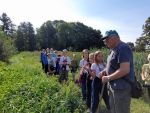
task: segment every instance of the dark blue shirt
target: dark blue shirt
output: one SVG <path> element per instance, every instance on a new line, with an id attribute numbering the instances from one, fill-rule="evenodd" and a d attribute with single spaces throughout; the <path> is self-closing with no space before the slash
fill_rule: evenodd
<path id="1" fill-rule="evenodd" d="M 135 77 L 134 72 L 133 57 L 133 55 L 132 50 L 130 48 L 126 43 L 122 42 L 116 46 L 114 50 L 112 50 L 110 55 L 108 56 L 107 61 L 106 71 L 107 75 L 110 75 L 120 68 L 120 63 L 126 62 L 130 62 L 130 72 L 124 76 L 132 82 L 134 81 L 134 75 Z M 129 83 L 128 83 L 124 80 L 121 78 L 117 78 L 119 79 L 112 80 L 109 82 L 112 88 L 115 89 L 123 89 L 131 87 Z"/>

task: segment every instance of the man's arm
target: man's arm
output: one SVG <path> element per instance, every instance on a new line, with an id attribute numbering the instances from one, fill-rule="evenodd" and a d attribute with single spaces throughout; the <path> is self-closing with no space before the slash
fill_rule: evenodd
<path id="1" fill-rule="evenodd" d="M 108 82 L 108 81 L 120 78 L 124 76 L 130 72 L 130 62 L 122 62 L 124 63 L 120 63 L 120 67 L 117 71 L 116 69 L 116 72 L 112 73 L 111 75 L 105 76 L 102 77 L 102 81 L 104 82 Z"/>

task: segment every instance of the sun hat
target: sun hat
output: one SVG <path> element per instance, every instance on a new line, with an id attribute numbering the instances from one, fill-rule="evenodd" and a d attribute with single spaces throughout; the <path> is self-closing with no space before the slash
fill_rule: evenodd
<path id="1" fill-rule="evenodd" d="M 105 32 L 105 34 L 101 39 L 103 40 L 107 38 L 108 36 L 113 35 L 117 35 L 119 34 L 115 31 L 117 30 L 109 30 Z"/>

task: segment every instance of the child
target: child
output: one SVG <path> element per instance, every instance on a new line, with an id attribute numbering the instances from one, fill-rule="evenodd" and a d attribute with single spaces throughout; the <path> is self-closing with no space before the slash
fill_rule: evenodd
<path id="1" fill-rule="evenodd" d="M 78 63 L 76 59 L 76 54 L 73 54 L 73 59 L 71 61 L 71 66 L 70 67 L 73 78 L 73 81 L 76 82 L 76 78 L 75 75 L 78 67 Z"/>
<path id="2" fill-rule="evenodd" d="M 42 49 L 42 51 L 40 55 L 40 61 L 42 64 L 42 68 L 44 71 L 44 67 L 43 54 L 45 53 L 45 49 Z"/>
<path id="3" fill-rule="evenodd" d="M 88 73 L 83 67 L 84 66 L 88 64 L 88 57 L 89 53 L 87 49 L 84 49 L 82 52 L 82 60 L 80 60 L 80 65 L 79 63 L 80 69 L 80 75 L 78 81 L 79 85 L 81 85 L 82 90 L 82 94 L 83 98 L 82 98 L 85 102 L 86 100 L 86 80 Z"/>
<path id="4" fill-rule="evenodd" d="M 150 54 L 149 54 L 147 59 L 149 63 L 148 64 L 144 64 L 142 68 L 142 74 L 141 75 L 142 79 L 145 83 L 147 87 L 147 92 L 148 96 L 149 108 L 150 106 Z"/>
<path id="5" fill-rule="evenodd" d="M 57 59 L 57 63 L 55 64 L 59 65 L 55 67 L 58 68 L 56 70 L 56 74 L 59 75 L 58 78 L 59 83 L 61 83 L 60 72 L 61 66 L 59 64 L 61 56 L 61 54 L 58 54 Z"/>
<path id="6" fill-rule="evenodd" d="M 69 66 L 71 65 L 71 61 L 69 57 L 67 55 L 67 51 L 68 50 L 64 49 L 62 54 L 62 58 L 61 56 L 59 64 L 61 66 L 60 75 L 61 79 L 61 83 L 65 83 L 63 82 L 67 83 L 68 81 L 68 74 Z"/>
<path id="7" fill-rule="evenodd" d="M 101 52 L 100 51 L 96 51 L 94 55 L 94 62 L 91 66 L 92 73 L 91 74 L 93 79 L 92 86 L 92 98 L 91 109 L 91 113 L 95 113 L 98 107 L 99 101 L 99 93 L 101 93 L 102 86 L 103 84 L 102 85 L 102 81 L 99 77 L 99 73 L 105 68 L 105 63 L 103 61 L 103 56 Z M 103 97 L 105 104 L 108 110 L 109 108 L 110 110 L 109 102 L 109 98 L 107 90 L 107 86 L 105 82 L 105 85 L 103 94 L 102 98 Z"/>
<path id="8" fill-rule="evenodd" d="M 50 52 L 47 56 L 48 64 L 49 75 L 53 75 L 56 70 L 56 66 L 52 58 Z"/>
<path id="9" fill-rule="evenodd" d="M 44 70 L 46 74 L 49 72 L 48 69 L 48 63 L 47 56 L 49 52 L 49 48 L 47 48 L 45 53 L 43 55 L 42 60 L 44 63 Z"/>
<path id="10" fill-rule="evenodd" d="M 53 61 L 54 61 L 54 65 L 56 65 L 57 55 L 58 54 L 54 53 L 54 49 L 52 48 L 51 47 L 50 52 L 51 56 Z"/>
<path id="11" fill-rule="evenodd" d="M 91 100 L 92 86 L 92 79 L 93 79 L 91 75 L 92 71 L 91 70 L 91 66 L 94 62 L 94 53 L 90 53 L 92 54 L 89 54 L 89 60 L 90 64 L 89 62 L 88 66 L 84 66 L 84 70 L 85 68 L 88 72 L 87 80 L 86 85 L 87 86 L 86 89 L 87 89 L 86 92 L 87 95 L 86 98 L 87 96 L 86 101 L 87 109 L 91 107 Z"/>

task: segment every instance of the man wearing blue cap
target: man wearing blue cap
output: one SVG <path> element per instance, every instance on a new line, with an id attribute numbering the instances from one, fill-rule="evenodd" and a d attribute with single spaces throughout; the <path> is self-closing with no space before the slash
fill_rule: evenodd
<path id="1" fill-rule="evenodd" d="M 128 45 L 120 40 L 120 38 L 118 34 L 115 30 L 108 30 L 110 31 L 106 31 L 104 38 L 103 36 L 102 38 L 111 50 L 112 50 L 110 54 L 107 58 L 107 64 L 105 69 L 100 73 L 100 77 L 102 78 L 102 82 L 105 83 L 105 82 L 109 82 L 110 90 L 109 99 L 110 103 L 110 107 L 111 113 L 130 113 L 131 92 L 131 88 L 130 84 L 125 81 L 122 77 L 124 77 L 131 81 L 132 82 L 134 82 L 134 70 L 133 59 L 133 55 L 132 51 Z M 108 76 L 103 76 L 106 75 Z"/>

